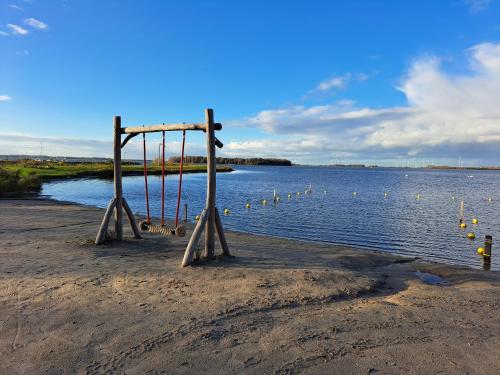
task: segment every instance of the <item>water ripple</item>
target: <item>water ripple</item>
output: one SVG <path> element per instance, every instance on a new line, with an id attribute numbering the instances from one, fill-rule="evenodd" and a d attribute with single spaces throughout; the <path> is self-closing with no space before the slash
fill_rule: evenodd
<path id="1" fill-rule="evenodd" d="M 391 169 L 356 169 L 297 167 L 237 167 L 237 173 L 218 174 L 217 197 L 219 209 L 230 208 L 231 214 L 222 218 L 225 226 L 233 230 L 305 240 L 357 246 L 447 263 L 481 267 L 482 262 L 475 252 L 486 234 L 492 235 L 494 240 L 500 238 L 500 212 L 497 201 L 499 200 L 500 173 L 496 171 L 474 171 L 474 178 L 467 178 L 468 171 L 411 170 Z M 44 183 L 43 193 L 56 199 L 76 202 L 105 208 L 113 194 L 112 181 L 100 179 L 82 179 Z M 204 174 L 184 175 L 182 201 L 188 204 L 190 222 L 202 210 L 205 199 L 206 178 Z M 133 211 L 145 215 L 143 176 L 124 177 L 124 193 Z M 160 217 L 161 180 L 158 175 L 149 178 L 151 210 L 153 217 Z M 168 176 L 166 186 L 166 217 L 174 217 L 178 176 Z M 469 226 L 466 231 L 458 228 L 459 205 L 462 198 L 465 202 L 465 216 Z M 274 188 L 280 194 L 281 202 L 274 205 L 272 198 Z M 466 240 L 468 230 L 476 233 L 476 241 Z M 492 258 L 492 269 L 500 269 L 498 257 Z M 312 194 L 304 194 L 308 184 L 312 184 Z M 474 216 L 480 220 L 478 225 L 469 224 Z M 262 199 L 267 199 L 267 206 L 260 203 Z M 244 207 L 248 201 L 251 205 L 250 210 Z"/>

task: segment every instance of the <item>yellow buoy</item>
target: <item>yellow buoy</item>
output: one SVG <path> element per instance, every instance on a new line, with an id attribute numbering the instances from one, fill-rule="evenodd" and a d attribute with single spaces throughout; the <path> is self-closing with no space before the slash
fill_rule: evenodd
<path id="1" fill-rule="evenodd" d="M 292 198 L 292 194 L 290 193 L 289 192 L 287 196 L 289 197 L 287 198 Z"/>
<path id="2" fill-rule="evenodd" d="M 478 219 L 477 218 L 473 218 L 472 220 L 472 224 L 478 224 Z"/>
<path id="3" fill-rule="evenodd" d="M 200 217 L 198 214 L 195 218 L 195 221 L 199 221 Z"/>
<path id="4" fill-rule="evenodd" d="M 489 203 L 493 202 L 492 201 L 492 197 L 489 197 L 488 200 Z"/>
<path id="5" fill-rule="evenodd" d="M 353 194 L 353 196 L 356 196 L 357 194 L 358 193 L 354 191 Z"/>
<path id="6" fill-rule="evenodd" d="M 418 193 L 416 196 L 416 199 L 420 199 L 421 197 L 420 193 L 419 195 Z"/>
<path id="7" fill-rule="evenodd" d="M 224 215 L 226 215 L 226 216 L 230 214 L 230 210 L 227 208 L 225 208 L 224 211 Z"/>
<path id="8" fill-rule="evenodd" d="M 479 247 L 478 249 L 477 247 L 477 254 L 482 255 L 484 254 L 485 249 L 483 247 Z"/>
<path id="9" fill-rule="evenodd" d="M 455 200 L 455 196 L 452 196 L 452 200 L 454 201 Z"/>
<path id="10" fill-rule="evenodd" d="M 464 229 L 465 228 L 467 227 L 467 224 L 463 222 L 459 224 L 460 228 Z"/>
<path id="11" fill-rule="evenodd" d="M 245 208 L 249 209 L 251 207 L 250 203 L 246 203 Z"/>
<path id="12" fill-rule="evenodd" d="M 475 239 L 475 234 L 472 232 L 471 232 L 467 234 L 467 238 L 470 239 Z"/>
<path id="13" fill-rule="evenodd" d="M 265 199 L 263 199 L 262 202 L 263 205 L 266 205 L 267 204 L 267 200 Z"/>
<path id="14" fill-rule="evenodd" d="M 296 193 L 298 197 L 299 196 L 301 195 L 301 192 L 298 192 Z"/>
<path id="15" fill-rule="evenodd" d="M 387 197 L 388 195 L 388 193 L 386 192 L 384 192 L 384 197 Z"/>

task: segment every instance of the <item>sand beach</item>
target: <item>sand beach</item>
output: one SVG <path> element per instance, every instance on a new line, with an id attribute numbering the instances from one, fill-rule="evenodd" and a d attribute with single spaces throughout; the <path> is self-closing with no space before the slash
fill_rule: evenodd
<path id="1" fill-rule="evenodd" d="M 415 259 L 356 249 L 229 232 L 226 237 L 235 257 L 201 261 L 196 266 L 180 269 L 180 262 L 189 237 L 175 238 L 146 234 L 143 240 L 135 240 L 128 231 L 125 242 L 96 246 L 93 242 L 103 211 L 99 209 L 42 199 L 0 200 L 0 374 L 101 374 L 108 373 L 137 374 L 208 373 L 285 374 L 305 373 L 372 374 L 495 374 L 499 372 L 500 322 L 497 315 L 500 301 L 500 273 L 430 263 Z M 427 284 L 425 274 L 438 275 L 437 285 Z"/>

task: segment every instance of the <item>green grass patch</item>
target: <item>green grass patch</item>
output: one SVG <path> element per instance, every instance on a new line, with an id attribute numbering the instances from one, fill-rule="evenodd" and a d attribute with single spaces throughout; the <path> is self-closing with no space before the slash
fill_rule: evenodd
<path id="1" fill-rule="evenodd" d="M 15 162 L 7 161 L 0 162 L 0 195 L 4 195 L 12 193 L 17 194 L 30 191 L 35 191 L 40 189 L 41 182 L 54 179 L 79 178 L 88 177 L 113 178 L 113 163 L 72 163 L 25 160 Z M 143 174 L 143 165 L 125 164 L 121 166 L 123 176 L 132 175 L 139 175 Z M 201 173 L 206 172 L 206 164 L 185 164 L 183 167 L 183 173 Z M 167 163 L 166 168 L 166 174 L 179 174 L 179 164 L 173 163 Z M 148 174 L 155 175 L 161 175 L 161 166 L 155 165 L 148 165 Z M 229 172 L 233 170 L 230 166 L 217 166 L 217 172 Z"/>

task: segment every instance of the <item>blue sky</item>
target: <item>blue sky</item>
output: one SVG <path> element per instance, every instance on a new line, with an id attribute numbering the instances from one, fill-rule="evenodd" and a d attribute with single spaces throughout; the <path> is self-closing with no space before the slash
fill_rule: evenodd
<path id="1" fill-rule="evenodd" d="M 214 107 L 216 119 L 225 125 L 220 137 L 226 145 L 222 153 L 228 156 L 285 157 L 299 163 L 324 164 L 339 162 L 396 165 L 431 163 L 456 164 L 459 157 L 467 164 L 500 164 L 500 110 L 493 97 L 500 97 L 500 1 L 478 0 L 404 1 L 142 1 L 1 0 L 0 10 L 0 154 L 38 154 L 42 144 L 44 154 L 82 156 L 111 156 L 112 115 L 121 115 L 125 125 L 186 121 L 203 121 L 203 108 Z M 189 134 L 188 154 L 203 154 L 203 141 L 199 135 Z M 168 134 L 170 154 L 178 152 L 180 134 Z M 125 152 L 128 157 L 140 157 L 140 143 L 132 142 Z M 151 136 L 151 157 L 160 136 Z"/>

